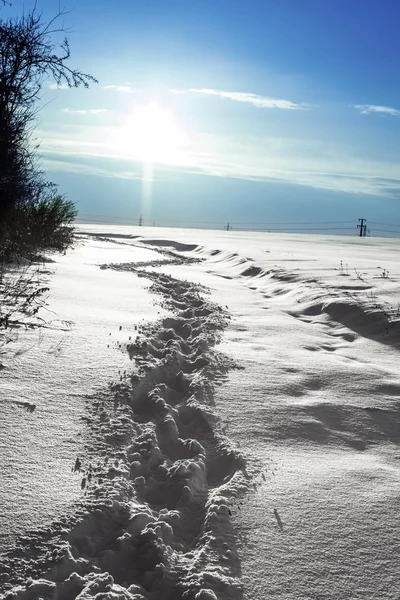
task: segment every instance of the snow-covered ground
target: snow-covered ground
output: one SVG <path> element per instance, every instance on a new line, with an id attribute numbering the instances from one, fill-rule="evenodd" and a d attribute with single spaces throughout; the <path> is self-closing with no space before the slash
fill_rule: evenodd
<path id="1" fill-rule="evenodd" d="M 132 278 L 122 273 L 99 270 L 97 262 L 110 257 L 118 261 L 153 258 L 151 251 L 117 247 L 110 248 L 103 242 L 93 241 L 79 246 L 66 256 L 55 256 L 56 263 L 46 264 L 46 274 L 42 277 L 51 288 L 47 300 L 48 308 L 40 313 L 45 322 L 39 329 L 14 330 L 14 342 L 2 348 L 1 360 L 3 368 L 0 372 L 2 424 L 0 434 L 2 485 L 0 519 L 0 546 L 2 550 L 13 546 L 18 535 L 49 522 L 81 495 L 81 477 L 70 475 L 76 459 L 86 453 L 85 445 L 92 446 L 84 424 L 86 405 L 86 397 L 104 389 L 108 382 L 120 377 L 119 373 L 129 368 L 131 364 L 127 353 L 119 351 L 118 344 L 126 342 L 130 332 L 142 322 L 159 317 L 160 307 L 155 306 L 142 280 L 130 286 Z"/>
<path id="2" fill-rule="evenodd" d="M 3 482 L 0 494 L 0 580 L 7 598 L 80 598 L 172 599 L 277 599 L 397 598 L 399 593 L 400 539 L 397 517 L 400 491 L 399 415 L 400 283 L 399 240 L 84 225 L 78 247 L 51 265 L 46 329 L 20 331 L 17 341 L 7 346 L 0 373 L 2 421 L 0 436 Z"/>

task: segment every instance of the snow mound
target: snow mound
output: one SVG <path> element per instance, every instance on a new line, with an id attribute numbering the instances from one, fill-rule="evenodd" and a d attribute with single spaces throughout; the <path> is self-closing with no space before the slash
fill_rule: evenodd
<path id="1" fill-rule="evenodd" d="M 143 238 L 141 241 L 142 243 L 154 246 L 167 247 L 172 247 L 176 250 L 180 252 L 189 252 L 194 250 L 198 247 L 197 244 L 192 244 L 182 243 L 174 240 L 156 239 L 151 239 Z"/>

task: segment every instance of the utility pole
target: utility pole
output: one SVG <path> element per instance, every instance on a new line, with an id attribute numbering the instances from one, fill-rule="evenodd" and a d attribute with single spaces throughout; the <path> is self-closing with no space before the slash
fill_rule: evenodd
<path id="1" fill-rule="evenodd" d="M 138 225 L 141 226 L 143 225 L 143 219 L 141 214 L 140 216 Z"/>
<path id="2" fill-rule="evenodd" d="M 359 233 L 359 237 L 365 237 L 366 235 L 367 228 L 366 223 L 366 219 L 364 218 L 360 218 L 358 219 L 360 223 L 360 224 L 357 225 L 357 229 L 358 227 L 360 231 Z"/>

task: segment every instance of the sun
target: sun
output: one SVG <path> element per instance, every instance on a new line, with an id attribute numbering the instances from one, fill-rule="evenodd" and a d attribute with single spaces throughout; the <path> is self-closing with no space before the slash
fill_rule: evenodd
<path id="1" fill-rule="evenodd" d="M 155 102 L 150 102 L 146 104 L 133 106 L 131 113 L 123 120 L 113 136 L 112 144 L 119 153 L 147 163 L 157 163 L 178 164 L 184 156 L 184 151 L 188 143 L 188 136 L 170 111 L 160 106 Z"/>

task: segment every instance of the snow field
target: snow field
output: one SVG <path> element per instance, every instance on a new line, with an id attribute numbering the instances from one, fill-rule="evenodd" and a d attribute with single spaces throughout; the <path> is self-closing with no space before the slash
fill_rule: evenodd
<path id="1" fill-rule="evenodd" d="M 397 597 L 400 550 L 396 508 L 400 492 L 400 474 L 398 461 L 400 380 L 398 374 L 399 323 L 396 302 L 399 297 L 399 276 L 391 251 L 384 243 L 378 256 L 357 257 L 364 281 L 362 287 L 356 272 L 341 273 L 340 264 L 336 267 L 319 258 L 314 268 L 309 257 L 300 268 L 289 270 L 283 262 L 254 270 L 241 258 L 228 251 L 220 264 L 221 253 L 213 252 L 213 272 L 230 284 L 229 310 L 233 318 L 221 349 L 236 359 L 240 356 L 244 372 L 232 371 L 226 385 L 217 392 L 216 403 L 227 426 L 227 434 L 239 444 L 249 461 L 249 470 L 254 472 L 254 491 L 232 512 L 243 542 L 240 551 L 244 597 L 253 600 L 269 597 L 283 599 Z M 388 279 L 376 274 L 382 259 L 391 264 L 392 274 Z M 341 252 L 349 251 L 344 242 Z"/>
<path id="2" fill-rule="evenodd" d="M 214 386 L 224 379 L 232 362 L 213 350 L 229 317 L 220 308 L 202 297 L 198 286 L 155 273 L 137 272 L 152 281 L 152 291 L 160 295 L 171 314 L 153 326 L 142 327 L 135 341 L 126 344 L 127 353 L 136 363 L 137 370 L 112 386 L 113 398 L 113 417 L 107 417 L 107 400 L 101 400 L 92 408 L 100 411 L 98 421 L 108 422 L 101 435 L 108 444 L 104 464 L 82 469 L 88 515 L 82 517 L 64 538 L 65 548 L 61 563 L 47 571 L 45 580 L 30 581 L 8 593 L 7 598 L 36 598 L 43 594 L 59 598 L 84 598 L 102 591 L 107 597 L 136 598 L 216 598 L 221 594 L 230 598 L 240 597 L 239 572 L 234 537 L 229 517 L 231 497 L 240 495 L 246 487 L 243 460 L 219 431 L 213 409 Z M 97 428 L 96 419 L 91 418 L 89 426 Z"/>
<path id="3" fill-rule="evenodd" d="M 397 259 L 398 242 L 393 240 L 370 240 L 364 245 L 351 239 L 311 240 L 304 239 L 276 240 L 267 238 L 261 251 L 254 239 L 241 249 L 237 239 L 202 243 L 190 256 L 202 256 L 206 262 L 193 268 L 166 266 L 161 270 L 201 282 L 212 289 L 213 298 L 229 308 L 232 319 L 220 348 L 245 369 L 231 372 L 226 383 L 217 391 L 216 404 L 229 436 L 240 445 L 248 460 L 248 470 L 254 473 L 254 490 L 231 511 L 242 541 L 239 551 L 245 599 L 257 600 L 272 597 L 281 599 L 397 597 L 400 550 L 396 510 L 400 489 L 400 474 L 398 465 L 400 380 L 398 374 L 399 322 L 398 300 L 400 295 Z"/>
<path id="4" fill-rule="evenodd" d="M 0 372 L 0 401 L 1 405 L 0 444 L 1 485 L 0 500 L 0 551 L 5 553 L 0 559 L 0 581 L 5 584 L 10 580 L 9 558 L 23 569 L 28 549 L 35 555 L 44 540 L 54 534 L 52 521 L 65 512 L 73 511 L 73 503 L 81 498 L 81 476 L 71 472 L 78 454 L 82 460 L 96 444 L 96 438 L 88 440 L 84 419 L 86 415 L 86 400 L 96 391 L 102 390 L 132 363 L 119 346 L 128 340 L 128 328 L 133 330 L 145 320 L 158 318 L 164 309 L 154 305 L 143 281 L 138 281 L 133 294 L 128 284 L 131 277 L 120 273 L 100 271 L 95 261 L 103 255 L 124 260 L 132 256 L 133 250 L 87 241 L 65 256 L 55 256 L 56 263 L 46 264 L 46 284 L 51 288 L 47 298 L 47 306 L 38 313 L 45 321 L 39 329 L 13 328 L 13 342 L 3 347 L 1 361 L 4 367 Z M 137 250 L 133 253 L 139 258 L 153 256 L 150 252 Z M 41 535 L 32 533 L 36 542 L 30 543 L 30 532 L 39 529 L 43 530 Z M 18 536 L 26 537 L 18 542 Z"/>
<path id="5" fill-rule="evenodd" d="M 397 515 L 400 480 L 398 461 L 400 380 L 398 375 L 399 305 L 398 241 L 308 236 L 120 228 L 110 231 L 94 226 L 89 231 L 97 241 L 99 272 L 122 276 L 127 287 L 151 281 L 150 292 L 161 299 L 160 320 L 141 325 L 117 346 L 135 365 L 121 370 L 109 388 L 101 388 L 87 404 L 86 458 L 78 472 L 84 491 L 81 507 L 67 523 L 45 567 L 33 569 L 33 578 L 5 594 L 4 598 L 89 598 L 217 600 L 277 598 L 281 600 L 395 598 L 398 592 L 399 550 Z"/>

